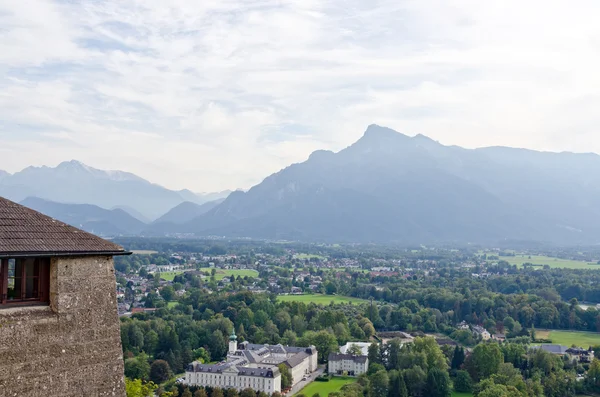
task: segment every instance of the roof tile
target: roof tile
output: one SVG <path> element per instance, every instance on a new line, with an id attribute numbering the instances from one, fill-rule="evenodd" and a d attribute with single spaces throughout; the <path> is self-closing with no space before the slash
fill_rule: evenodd
<path id="1" fill-rule="evenodd" d="M 38 253 L 43 254 L 60 253 L 64 254 L 91 253 L 125 253 L 124 249 L 118 245 L 49 217 L 38 212 L 4 198 L 0 196 L 0 255 L 4 255 L 24 253 Z"/>

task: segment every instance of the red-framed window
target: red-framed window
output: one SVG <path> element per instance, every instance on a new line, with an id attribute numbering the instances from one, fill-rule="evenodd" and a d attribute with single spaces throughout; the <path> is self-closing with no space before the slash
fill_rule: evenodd
<path id="1" fill-rule="evenodd" d="M 48 258 L 5 258 L 0 260 L 0 307 L 4 307 L 13 305 L 36 304 L 49 303 L 49 274 L 50 262 Z"/>

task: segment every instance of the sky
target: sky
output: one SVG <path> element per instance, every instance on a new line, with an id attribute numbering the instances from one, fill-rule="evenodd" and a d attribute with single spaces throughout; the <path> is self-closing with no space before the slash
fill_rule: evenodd
<path id="1" fill-rule="evenodd" d="M 600 3 L 596 0 L 563 1 L 399 0 L 169 0 L 1 0 L 0 5 L 0 170 L 16 172 L 30 165 L 54 165 L 74 158 L 96 168 L 125 170 L 173 189 L 187 188 L 200 192 L 247 188 L 292 163 L 304 161 L 316 149 L 340 150 L 356 141 L 373 122 L 409 135 L 423 134 L 443 143 L 472 148 L 499 145 L 545 150 L 600 153 Z"/>

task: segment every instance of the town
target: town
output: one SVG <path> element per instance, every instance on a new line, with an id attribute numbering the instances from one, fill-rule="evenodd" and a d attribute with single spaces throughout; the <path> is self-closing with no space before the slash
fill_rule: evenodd
<path id="1" fill-rule="evenodd" d="M 208 241 L 192 243 L 185 249 L 170 249 L 167 241 L 156 246 L 163 251 L 136 250 L 132 256 L 116 258 L 117 285 L 127 377 L 154 381 L 162 390 L 219 397 L 219 390 L 252 388 L 256 393 L 306 396 L 351 395 L 360 387 L 368 391 L 378 371 L 386 371 L 388 388 L 406 382 L 407 396 L 429 395 L 428 376 L 432 369 L 424 366 L 418 375 L 410 372 L 413 365 L 404 361 L 418 350 L 441 355 L 439 369 L 452 375 L 448 382 L 456 392 L 468 393 L 509 362 L 503 360 L 489 373 L 478 373 L 478 357 L 493 353 L 510 359 L 515 370 L 535 362 L 559 360 L 567 378 L 566 389 L 574 391 L 585 389 L 596 354 L 600 353 L 599 312 L 590 303 L 599 292 L 593 284 L 581 291 L 572 289 L 584 278 L 600 281 L 594 270 L 598 262 L 598 252 L 517 252 L 503 249 L 447 249 L 419 248 L 390 250 L 386 248 L 332 247 L 247 242 L 230 244 Z M 308 348 L 317 364 L 305 365 L 294 354 L 303 353 Z M 548 285 L 559 286 L 551 295 Z M 406 376 L 417 376 L 417 380 L 407 381 Z"/>

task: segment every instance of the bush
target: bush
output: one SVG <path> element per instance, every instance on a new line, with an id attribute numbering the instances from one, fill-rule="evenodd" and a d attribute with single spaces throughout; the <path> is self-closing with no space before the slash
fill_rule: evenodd
<path id="1" fill-rule="evenodd" d="M 330 378 L 326 376 L 320 376 L 316 378 L 315 381 L 320 382 L 329 382 L 330 380 Z"/>

